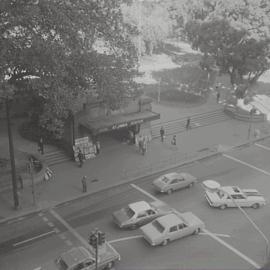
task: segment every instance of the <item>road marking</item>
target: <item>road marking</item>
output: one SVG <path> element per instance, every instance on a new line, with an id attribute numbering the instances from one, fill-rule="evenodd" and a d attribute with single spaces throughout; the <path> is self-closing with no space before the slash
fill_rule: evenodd
<path id="1" fill-rule="evenodd" d="M 15 247 L 21 245 L 25 243 L 30 242 L 34 240 L 38 239 L 51 234 L 55 233 L 55 231 L 50 231 L 46 233 L 44 233 L 39 235 L 25 240 L 20 242 L 18 242 L 12 245 Z"/>
<path id="2" fill-rule="evenodd" d="M 230 238 L 231 236 L 226 234 L 212 233 L 214 235 L 218 237 Z M 200 232 L 199 235 L 208 235 L 208 233 L 202 232 Z"/>
<path id="3" fill-rule="evenodd" d="M 268 175 L 266 176 L 270 176 L 270 172 L 268 172 L 264 170 L 250 164 L 245 162 L 233 157 L 226 154 L 223 154 L 223 156 L 228 158 L 229 159 L 233 160 L 237 162 L 247 166 L 261 172 L 262 173 Z"/>
<path id="4" fill-rule="evenodd" d="M 148 192 L 134 184 L 130 184 L 131 186 L 147 196 L 156 201 L 161 201 L 158 199 L 154 196 Z"/>
<path id="5" fill-rule="evenodd" d="M 216 235 L 205 229 L 203 229 L 204 232 L 217 241 L 221 244 L 223 245 L 229 249 L 241 258 L 253 266 L 257 269 L 259 269 L 262 267 L 256 263 L 256 262 L 249 258 L 238 250 L 221 239 Z"/>
<path id="6" fill-rule="evenodd" d="M 89 244 L 81 235 L 77 233 L 77 231 L 70 226 L 61 216 L 52 209 L 51 208 L 50 212 L 61 224 L 67 228 L 69 232 L 73 234 L 73 236 L 79 240 L 88 250 L 89 248 Z"/>
<path id="7" fill-rule="evenodd" d="M 266 150 L 270 150 L 270 148 L 266 146 L 256 143 L 255 144 L 255 145 Z"/>
<path id="8" fill-rule="evenodd" d="M 117 239 L 109 241 L 107 242 L 111 244 L 112 243 L 123 241 L 129 240 L 132 239 L 143 238 L 143 236 L 141 235 L 138 235 L 134 236 L 122 238 Z"/>

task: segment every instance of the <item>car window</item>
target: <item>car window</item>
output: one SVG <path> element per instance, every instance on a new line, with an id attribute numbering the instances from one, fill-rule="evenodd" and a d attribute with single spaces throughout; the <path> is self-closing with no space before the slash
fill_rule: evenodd
<path id="1" fill-rule="evenodd" d="M 140 213 L 139 213 L 137 217 L 137 218 L 141 218 L 146 217 L 147 214 L 144 212 Z"/>
<path id="2" fill-rule="evenodd" d="M 172 226 L 174 227 L 171 227 L 169 231 L 172 232 L 174 232 L 178 230 L 177 226 Z"/>
<path id="3" fill-rule="evenodd" d="M 72 270 L 83 270 L 81 269 L 85 268 L 85 264 L 84 263 L 80 263 L 78 264 L 72 268 L 74 269 Z"/>
<path id="4" fill-rule="evenodd" d="M 88 260 L 90 261 L 85 262 L 85 265 L 86 267 L 91 265 L 95 263 L 94 262 L 93 260 Z"/>
<path id="5" fill-rule="evenodd" d="M 157 221 L 159 220 L 154 220 L 152 223 L 153 227 L 156 228 L 157 231 L 161 233 L 166 229 Z"/>
<path id="6" fill-rule="evenodd" d="M 175 184 L 178 183 L 178 179 L 173 179 L 171 182 L 171 184 Z"/>
<path id="7" fill-rule="evenodd" d="M 154 215 L 155 213 L 155 211 L 151 209 L 150 209 L 146 211 L 147 215 Z"/>
<path id="8" fill-rule="evenodd" d="M 230 196 L 234 199 L 245 199 L 245 197 L 243 195 L 239 194 L 234 194 Z"/>
<path id="9" fill-rule="evenodd" d="M 179 230 L 181 230 L 187 227 L 187 225 L 183 223 L 178 225 Z"/>
<path id="10" fill-rule="evenodd" d="M 57 260 L 56 258 L 56 263 L 58 266 L 59 270 L 67 270 L 68 268 L 68 266 L 62 258 L 58 258 Z"/>
<path id="11" fill-rule="evenodd" d="M 166 177 L 165 176 L 161 179 L 164 183 L 168 183 L 170 180 Z"/>
<path id="12" fill-rule="evenodd" d="M 131 208 L 127 207 L 126 209 L 125 207 L 125 211 L 126 215 L 130 218 L 133 217 L 135 213 Z"/>

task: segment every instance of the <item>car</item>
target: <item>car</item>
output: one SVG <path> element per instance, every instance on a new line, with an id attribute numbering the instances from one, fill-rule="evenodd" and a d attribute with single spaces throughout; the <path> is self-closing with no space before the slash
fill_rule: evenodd
<path id="1" fill-rule="evenodd" d="M 181 213 L 175 212 L 157 218 L 150 223 L 143 226 L 140 229 L 142 233 L 145 240 L 150 243 L 151 246 L 162 245 L 167 245 L 171 241 L 193 234 L 197 234 L 205 228 L 204 223 L 196 216 L 190 212 Z"/>
<path id="2" fill-rule="evenodd" d="M 197 181 L 196 177 L 193 176 L 188 173 L 186 173 L 182 172 L 182 173 L 173 172 L 161 176 L 153 181 L 153 184 L 155 188 L 158 192 L 170 194 L 174 191 L 180 189 L 187 187 L 192 187 Z"/>
<path id="3" fill-rule="evenodd" d="M 129 203 L 128 206 L 116 211 L 112 214 L 114 223 L 118 225 L 120 228 L 127 229 L 127 228 L 134 229 L 149 222 L 158 217 L 170 213 L 172 210 L 172 208 L 163 202 L 159 201 L 145 202 L 147 201 L 138 201 L 140 202 Z"/>
<path id="4" fill-rule="evenodd" d="M 266 201 L 262 194 L 256 189 L 242 189 L 237 186 L 220 186 L 216 181 L 212 180 L 207 180 L 202 183 L 205 188 L 205 197 L 211 207 L 219 208 L 224 209 L 228 207 L 251 207 L 256 209 L 266 204 Z M 210 188 L 214 186 L 216 188 Z"/>

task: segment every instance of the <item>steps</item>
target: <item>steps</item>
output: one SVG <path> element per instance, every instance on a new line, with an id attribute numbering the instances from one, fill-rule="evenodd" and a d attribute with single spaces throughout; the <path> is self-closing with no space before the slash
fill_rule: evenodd
<path id="1" fill-rule="evenodd" d="M 45 152 L 44 155 L 45 160 L 48 165 L 51 166 L 68 161 L 72 160 L 71 159 L 64 151 L 60 150 L 54 150 L 56 151 Z"/>
<path id="2" fill-rule="evenodd" d="M 197 115 L 190 116 L 191 121 L 190 124 L 190 129 L 198 128 L 199 127 L 206 126 L 214 124 L 231 119 L 231 117 L 225 114 L 223 109 L 219 109 L 217 110 L 216 110 L 200 114 L 195 114 Z M 165 136 L 167 135 L 171 135 L 179 133 L 186 131 L 186 125 L 187 117 L 183 118 L 182 118 L 167 122 L 158 125 L 152 126 L 151 131 L 152 135 L 152 139 L 160 137 L 160 130 L 161 126 L 163 126 L 165 130 Z"/>

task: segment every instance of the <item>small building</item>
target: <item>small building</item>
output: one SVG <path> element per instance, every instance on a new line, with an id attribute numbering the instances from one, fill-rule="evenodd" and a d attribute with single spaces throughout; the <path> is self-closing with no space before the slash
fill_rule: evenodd
<path id="1" fill-rule="evenodd" d="M 135 138 L 141 135 L 151 140 L 151 121 L 160 118 L 160 114 L 152 111 L 152 107 L 151 105 L 152 99 L 144 96 L 138 97 L 126 97 L 122 107 L 118 110 L 113 111 L 108 109 L 102 101 L 87 101 L 84 105 L 82 110 L 73 117 L 73 122 L 66 131 L 63 139 L 71 145 L 74 145 L 79 139 L 88 137 L 90 143 L 96 144 L 94 143 L 98 140 L 102 148 L 105 145 L 125 142 L 133 144 L 136 142 Z"/>

